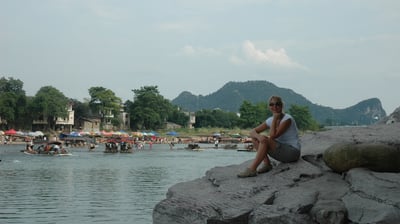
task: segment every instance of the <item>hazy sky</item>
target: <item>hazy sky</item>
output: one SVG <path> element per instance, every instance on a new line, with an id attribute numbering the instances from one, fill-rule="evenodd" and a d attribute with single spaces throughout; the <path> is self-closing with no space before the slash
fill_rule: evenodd
<path id="1" fill-rule="evenodd" d="M 163 96 L 171 100 L 178 96 L 182 91 L 189 91 L 196 95 L 207 95 L 216 91 L 229 81 L 265 80 L 283 88 L 288 88 L 302 95 L 314 103 L 335 108 L 344 108 L 373 97 L 379 98 L 388 114 L 392 113 L 400 104 L 398 89 L 400 81 L 400 1 L 395 0 L 154 0 L 0 0 L 0 77 L 12 77 L 23 81 L 26 94 L 32 96 L 42 87 L 50 85 L 58 89 L 68 97 L 82 100 L 89 97 L 88 88 L 100 86 L 113 90 L 122 100 L 133 99 L 133 89 L 155 84 Z"/>

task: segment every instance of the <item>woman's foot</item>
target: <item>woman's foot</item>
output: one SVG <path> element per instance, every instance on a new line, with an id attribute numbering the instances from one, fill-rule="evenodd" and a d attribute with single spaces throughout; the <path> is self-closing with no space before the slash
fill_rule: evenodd
<path id="1" fill-rule="evenodd" d="M 249 168 L 245 168 L 247 169 L 245 170 L 244 171 L 237 174 L 238 177 L 241 178 L 252 177 L 257 176 L 257 171 L 254 171 Z"/>
<path id="2" fill-rule="evenodd" d="M 271 169 L 272 171 L 272 165 L 270 164 L 266 164 L 264 162 L 261 168 L 257 170 L 257 174 L 258 172 L 259 174 L 269 172 Z"/>

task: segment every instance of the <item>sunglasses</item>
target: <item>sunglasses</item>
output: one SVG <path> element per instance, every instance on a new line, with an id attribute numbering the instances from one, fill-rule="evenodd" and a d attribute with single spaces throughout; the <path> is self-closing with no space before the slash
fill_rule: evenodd
<path id="1" fill-rule="evenodd" d="M 269 106 L 272 106 L 270 107 L 275 106 L 282 106 L 282 103 L 278 102 L 274 103 L 269 103 Z"/>

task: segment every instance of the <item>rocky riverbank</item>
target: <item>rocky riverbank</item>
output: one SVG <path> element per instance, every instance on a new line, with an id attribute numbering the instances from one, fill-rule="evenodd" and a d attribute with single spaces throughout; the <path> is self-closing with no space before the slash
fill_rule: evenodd
<path id="1" fill-rule="evenodd" d="M 374 125 L 365 127 L 340 127 L 320 132 L 312 132 L 304 134 L 301 138 L 302 142 L 302 157 L 297 163 L 283 164 L 275 163 L 274 170 L 251 178 L 236 178 L 237 172 L 245 168 L 251 161 L 245 161 L 241 164 L 224 167 L 216 167 L 206 172 L 205 176 L 192 181 L 176 184 L 168 190 L 166 198 L 155 206 L 153 213 L 153 224 L 176 223 L 200 223 L 204 224 L 221 223 L 324 223 L 400 223 L 400 172 L 377 172 L 367 168 L 368 166 L 353 167 L 345 172 L 335 172 L 324 162 L 323 153 L 329 148 L 338 143 L 359 144 L 375 144 L 388 146 L 395 149 L 397 156 L 400 151 L 400 123 Z"/>

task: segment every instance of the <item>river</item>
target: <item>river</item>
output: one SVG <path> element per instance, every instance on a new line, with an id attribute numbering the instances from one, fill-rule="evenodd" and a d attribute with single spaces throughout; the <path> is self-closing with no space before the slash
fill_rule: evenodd
<path id="1" fill-rule="evenodd" d="M 105 147 L 101 144 L 94 152 L 90 152 L 85 148 L 71 148 L 72 156 L 48 156 L 26 155 L 20 151 L 24 145 L 0 145 L 0 223 L 4 224 L 13 223 L 81 223 L 110 223 L 117 224 L 134 223 L 143 224 L 152 223 L 152 212 L 155 205 L 166 197 L 167 189 L 177 183 L 191 180 L 204 176 L 205 172 L 214 166 L 221 166 L 241 163 L 254 157 L 254 153 L 220 149 L 206 149 L 202 151 L 185 150 L 183 145 L 176 145 L 172 151 L 168 145 L 158 145 L 154 144 L 152 149 L 146 149 L 127 154 L 111 154 L 103 153 Z"/>

